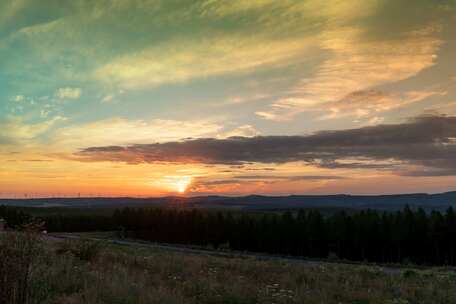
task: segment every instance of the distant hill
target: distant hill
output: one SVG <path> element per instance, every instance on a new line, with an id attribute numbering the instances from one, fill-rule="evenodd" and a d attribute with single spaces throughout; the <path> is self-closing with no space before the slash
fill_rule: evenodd
<path id="1" fill-rule="evenodd" d="M 51 198 L 29 199 L 0 199 L 0 205 L 5 205 L 39 207 L 109 208 L 129 206 L 152 206 L 171 207 L 176 206 L 192 208 L 208 208 L 241 210 L 250 211 L 262 211 L 287 210 L 301 208 L 327 208 L 372 209 L 393 211 L 401 209 L 406 205 L 415 208 L 421 207 L 428 211 L 433 210 L 443 211 L 450 206 L 456 207 L 456 191 L 436 194 L 428 194 L 422 193 L 394 195 L 306 195 L 272 196 L 253 195 L 237 197 L 217 196 L 181 197 L 137 198 Z"/>

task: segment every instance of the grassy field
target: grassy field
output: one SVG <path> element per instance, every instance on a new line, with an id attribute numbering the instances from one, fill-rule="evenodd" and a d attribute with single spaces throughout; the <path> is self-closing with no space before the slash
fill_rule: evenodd
<path id="1" fill-rule="evenodd" d="M 394 303 L 455 303 L 456 295 L 456 274 L 449 272 L 433 270 L 420 271 L 404 270 L 399 274 L 388 274 L 375 267 L 322 264 L 318 266 L 303 265 L 289 262 L 259 261 L 254 259 L 224 258 L 168 252 L 145 248 L 91 243 L 86 241 L 76 241 L 54 242 L 33 240 L 34 247 L 28 286 L 29 293 L 27 303 L 53 303 L 57 304 L 96 303 L 228 303 Z M 5 269 L 5 263 L 20 263 L 18 258 L 23 247 L 18 245 L 23 241 L 23 237 L 3 237 L 1 242 L 3 258 L 0 271 Z M 8 260 L 8 254 L 14 255 L 14 260 Z"/>

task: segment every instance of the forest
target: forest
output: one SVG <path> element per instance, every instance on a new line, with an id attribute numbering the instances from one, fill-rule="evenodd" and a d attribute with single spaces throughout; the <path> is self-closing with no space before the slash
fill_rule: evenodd
<path id="1" fill-rule="evenodd" d="M 456 265 L 456 212 L 450 207 L 444 214 L 436 211 L 428 213 L 421 209 L 413 210 L 407 207 L 397 213 L 368 210 L 350 213 L 345 211 L 339 211 L 331 215 L 323 215 L 317 210 L 300 209 L 294 212 L 274 213 L 240 213 L 224 211 L 193 210 L 182 210 L 170 208 L 130 208 L 116 209 L 112 215 L 52 215 L 42 217 L 49 232 L 117 231 L 119 236 L 155 242 L 201 246 L 208 246 L 215 249 L 223 249 L 305 257 L 381 263 L 411 263 L 421 265 Z M 6 218 L 9 223 L 29 220 L 29 216 L 22 211 L 16 211 L 11 207 L 0 207 L 0 217 Z"/>
<path id="2" fill-rule="evenodd" d="M 115 223 L 124 228 L 127 236 L 150 241 L 185 244 L 207 245 L 243 251 L 262 252 L 273 254 L 301 256 L 315 258 L 330 258 L 383 263 L 404 263 L 446 265 L 456 265 L 456 214 L 450 207 L 445 214 L 434 212 L 427 214 L 421 209 L 414 211 L 407 207 L 403 211 L 392 213 L 382 213 L 372 210 L 361 211 L 353 214 L 341 211 L 333 215 L 324 217 L 317 210 L 300 210 L 295 213 L 253 215 L 247 214 L 217 213 L 193 210 L 189 211 L 180 211 L 169 209 L 151 209 L 147 210 L 126 208 L 115 212 L 113 218 Z"/>

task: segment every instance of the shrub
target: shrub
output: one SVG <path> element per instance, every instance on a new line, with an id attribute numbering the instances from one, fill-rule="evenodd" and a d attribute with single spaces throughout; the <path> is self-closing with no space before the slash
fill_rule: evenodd
<path id="1" fill-rule="evenodd" d="M 72 254 L 81 260 L 86 261 L 94 261 L 98 256 L 102 248 L 101 242 L 86 240 L 69 240 L 61 243 L 58 249 L 57 248 L 57 253 L 61 254 L 64 253 L 70 253 Z"/>
<path id="2" fill-rule="evenodd" d="M 402 276 L 405 278 L 410 278 L 418 276 L 418 272 L 414 270 L 410 269 L 407 269 L 402 272 Z"/>

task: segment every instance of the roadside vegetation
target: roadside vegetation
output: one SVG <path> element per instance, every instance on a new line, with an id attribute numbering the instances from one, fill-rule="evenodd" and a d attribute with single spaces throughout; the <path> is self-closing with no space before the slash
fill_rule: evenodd
<path id="1" fill-rule="evenodd" d="M 406 270 L 393 274 L 376 267 L 323 264 L 314 265 L 275 261 L 260 261 L 255 259 L 225 258 L 167 252 L 141 247 L 127 247 L 76 240 L 60 242 L 43 240 L 39 235 L 23 232 L 3 234 L 0 238 L 0 248 L 2 255 L 0 266 L 0 275 L 3 279 L 1 287 L 2 304 L 39 304 L 158 303 L 162 304 L 187 303 L 210 304 L 223 303 L 356 303 L 453 303 L 456 296 L 456 275 L 450 272 L 434 270 Z"/>

